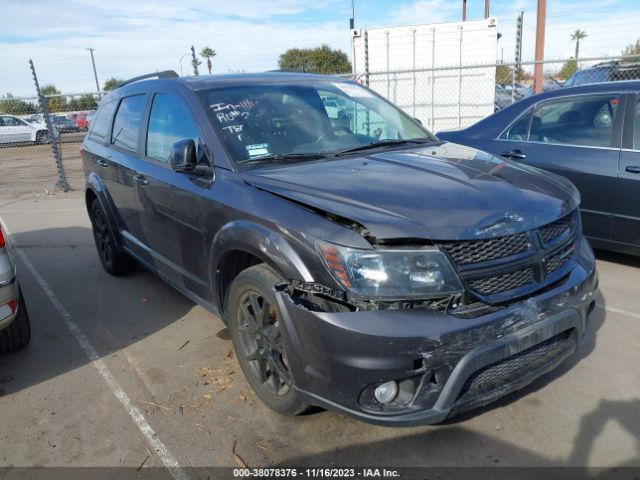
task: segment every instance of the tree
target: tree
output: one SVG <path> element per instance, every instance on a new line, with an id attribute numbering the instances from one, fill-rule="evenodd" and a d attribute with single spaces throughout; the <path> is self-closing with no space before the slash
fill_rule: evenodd
<path id="1" fill-rule="evenodd" d="M 578 29 L 572 34 L 571 35 L 571 39 L 575 41 L 576 43 L 574 60 L 575 58 L 576 62 L 579 57 L 579 50 L 580 40 L 586 38 L 588 34 L 584 31 L 580 31 L 582 30 Z"/>
<path id="2" fill-rule="evenodd" d="M 210 48 L 211 47 L 205 47 L 200 51 L 200 56 L 207 59 L 207 66 L 209 74 L 211 75 L 212 71 L 212 65 L 211 58 L 215 57 L 217 54 L 215 50 Z"/>
<path id="3" fill-rule="evenodd" d="M 4 98 L 0 98 L 0 113 L 10 114 L 17 115 L 22 115 L 33 114 L 37 112 L 36 104 L 26 102 L 22 100 L 16 99 L 11 94 L 7 94 Z"/>
<path id="4" fill-rule="evenodd" d="M 290 49 L 280 55 L 279 62 L 279 68 L 283 70 L 299 71 L 316 73 L 329 74 L 349 73 L 353 69 L 346 53 L 340 50 L 334 50 L 325 44 L 320 47 L 311 49 L 300 49 L 296 48 Z"/>
<path id="5" fill-rule="evenodd" d="M 512 82 L 513 69 L 505 65 L 498 65 L 496 68 L 496 84 L 504 85 L 507 84 L 511 84 Z"/>
<path id="6" fill-rule="evenodd" d="M 566 61 L 556 76 L 559 80 L 565 80 L 578 70 L 578 65 L 576 59 L 571 59 Z"/>
<path id="7" fill-rule="evenodd" d="M 640 55 L 640 39 L 635 42 L 635 44 L 629 44 L 622 52 L 622 56 L 625 57 L 632 56 L 636 56 Z M 638 61 L 638 59 L 633 59 L 629 61 Z"/>
<path id="8" fill-rule="evenodd" d="M 42 87 L 41 92 L 45 97 L 49 97 L 47 101 L 48 108 L 50 112 L 56 112 L 65 111 L 67 107 L 67 101 L 65 97 L 59 96 L 61 93 L 54 85 L 50 84 Z"/>
<path id="9" fill-rule="evenodd" d="M 498 65 L 496 68 L 496 83 L 503 85 L 508 85 L 512 84 L 512 78 L 514 70 L 513 68 L 506 65 Z M 520 82 L 524 80 L 526 75 L 522 67 L 519 67 L 515 75 L 515 81 Z"/>
<path id="10" fill-rule="evenodd" d="M 105 81 L 103 87 L 103 91 L 110 91 L 114 89 L 118 84 L 124 82 L 124 80 L 115 77 L 111 77 Z"/>

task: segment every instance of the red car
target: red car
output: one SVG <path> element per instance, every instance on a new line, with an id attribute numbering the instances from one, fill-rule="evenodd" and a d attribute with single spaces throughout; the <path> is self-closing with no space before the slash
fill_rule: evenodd
<path id="1" fill-rule="evenodd" d="M 87 113 L 76 113 L 68 115 L 71 120 L 72 119 L 81 130 L 87 130 L 88 126 L 88 124 Z"/>

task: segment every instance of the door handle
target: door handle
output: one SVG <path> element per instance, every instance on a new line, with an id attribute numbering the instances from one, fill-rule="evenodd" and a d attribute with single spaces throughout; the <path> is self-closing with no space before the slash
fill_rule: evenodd
<path id="1" fill-rule="evenodd" d="M 517 149 L 511 151 L 502 153 L 501 156 L 508 158 L 510 158 L 516 160 L 522 160 L 526 159 L 526 154 L 525 154 L 521 151 Z"/>
<path id="2" fill-rule="evenodd" d="M 625 172 L 637 174 L 640 174 L 640 166 L 629 166 L 625 167 Z"/>
<path id="3" fill-rule="evenodd" d="M 106 160 L 102 159 L 98 159 L 96 163 L 100 166 L 105 168 L 109 166 L 109 164 Z"/>
<path id="4" fill-rule="evenodd" d="M 136 183 L 141 186 L 145 186 L 148 185 L 149 182 L 144 175 L 134 175 L 133 178 Z"/>

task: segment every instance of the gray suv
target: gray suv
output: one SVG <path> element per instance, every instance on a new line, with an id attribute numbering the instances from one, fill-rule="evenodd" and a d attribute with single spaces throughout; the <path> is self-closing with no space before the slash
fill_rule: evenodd
<path id="1" fill-rule="evenodd" d="M 249 384 L 268 407 L 284 414 L 300 414 L 312 405 L 335 409 L 369 422 L 387 425 L 433 423 L 490 402 L 530 383 L 576 351 L 588 325 L 587 316 L 594 306 L 597 281 L 593 252 L 582 235 L 577 191 L 567 179 L 475 150 L 439 140 L 413 119 L 369 89 L 341 78 L 282 72 L 179 78 L 171 71 L 127 81 L 103 98 L 82 149 L 87 182 L 86 202 L 100 259 L 106 271 L 120 276 L 140 264 L 222 319 L 229 329 L 237 359 Z"/>

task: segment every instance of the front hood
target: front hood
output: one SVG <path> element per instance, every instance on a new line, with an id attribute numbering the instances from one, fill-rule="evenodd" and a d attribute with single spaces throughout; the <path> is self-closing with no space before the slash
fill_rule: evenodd
<path id="1" fill-rule="evenodd" d="M 579 193 L 568 180 L 553 174 L 505 160 L 474 149 L 450 143 L 440 145 L 382 152 L 358 157 L 345 157 L 242 172 L 245 181 L 261 189 L 291 200 L 359 223 L 378 239 L 399 239 L 464 240 L 488 238 L 526 231 L 551 222 L 575 209 L 579 203 Z"/>

